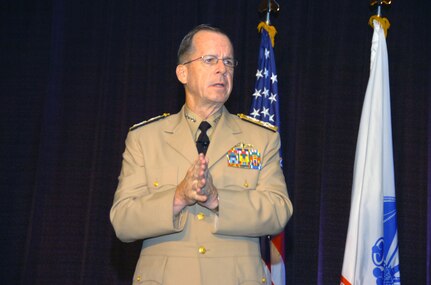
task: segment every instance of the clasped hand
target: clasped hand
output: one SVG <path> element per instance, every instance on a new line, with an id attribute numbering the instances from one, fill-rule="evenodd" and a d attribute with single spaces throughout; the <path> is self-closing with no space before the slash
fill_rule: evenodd
<path id="1" fill-rule="evenodd" d="M 177 187 L 174 200 L 174 215 L 178 214 L 184 207 L 197 203 L 211 210 L 212 210 L 218 207 L 218 193 L 212 181 L 212 177 L 208 169 L 208 159 L 202 154 L 199 155 L 189 169 L 185 177 Z"/>

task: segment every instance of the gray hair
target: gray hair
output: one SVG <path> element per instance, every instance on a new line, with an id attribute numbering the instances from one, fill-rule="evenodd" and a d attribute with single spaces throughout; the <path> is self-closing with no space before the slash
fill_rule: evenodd
<path id="1" fill-rule="evenodd" d="M 193 42 L 193 38 L 198 32 L 203 31 L 208 31 L 217 33 L 222 34 L 229 38 L 227 34 L 220 29 L 206 24 L 202 24 L 197 26 L 193 29 L 187 34 L 185 36 L 182 40 L 179 47 L 177 55 L 178 64 L 184 63 L 186 56 L 192 53 L 194 49 Z"/>

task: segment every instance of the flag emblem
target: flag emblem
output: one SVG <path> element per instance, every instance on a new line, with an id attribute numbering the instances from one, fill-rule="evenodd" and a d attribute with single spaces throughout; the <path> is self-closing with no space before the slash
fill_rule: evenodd
<path id="1" fill-rule="evenodd" d="M 385 236 L 378 239 L 372 248 L 372 259 L 375 266 L 373 274 L 376 279 L 376 284 L 391 284 L 400 285 L 399 266 L 398 258 L 394 260 L 394 257 L 398 256 L 398 248 L 396 232 L 394 230 L 397 226 L 395 197 L 386 196 L 384 199 L 384 228 Z"/>

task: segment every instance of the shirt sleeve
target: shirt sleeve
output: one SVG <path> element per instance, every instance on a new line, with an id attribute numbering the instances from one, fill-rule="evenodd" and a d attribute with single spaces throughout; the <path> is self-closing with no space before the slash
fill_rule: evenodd
<path id="1" fill-rule="evenodd" d="M 119 183 L 115 193 L 112 207 L 110 213 L 110 219 L 118 238 L 123 241 L 128 242 L 166 234 L 175 233 L 183 230 L 187 216 L 187 211 L 183 210 L 179 215 L 173 216 L 173 201 L 176 188 L 175 184 L 165 186 L 165 189 L 155 192 L 150 191 L 147 178 L 145 162 L 139 141 L 139 137 L 134 130 L 128 134 L 126 141 L 126 146 L 123 156 L 121 172 L 119 178 Z"/>

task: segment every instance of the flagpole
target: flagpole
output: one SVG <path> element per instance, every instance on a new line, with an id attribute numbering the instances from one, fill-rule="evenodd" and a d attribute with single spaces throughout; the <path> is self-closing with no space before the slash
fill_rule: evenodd
<path id="1" fill-rule="evenodd" d="M 265 13 L 266 11 L 266 24 L 269 25 L 271 24 L 270 17 L 271 12 L 277 13 L 280 9 L 280 6 L 277 1 L 273 0 L 262 0 L 259 6 L 258 11 L 261 13 Z"/>
<path id="2" fill-rule="evenodd" d="M 392 3 L 392 1 L 390 0 L 370 0 L 370 10 L 376 10 L 377 17 L 381 17 L 382 11 L 382 9 L 384 9 L 388 10 L 390 7 Z"/>

